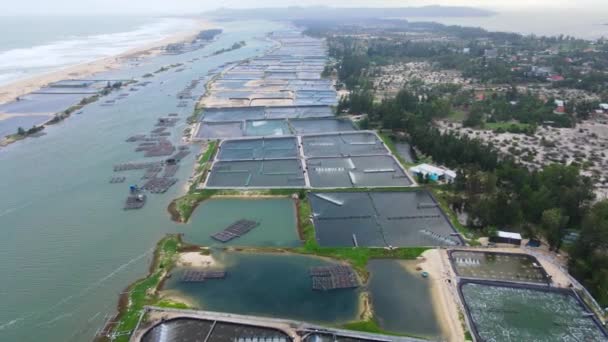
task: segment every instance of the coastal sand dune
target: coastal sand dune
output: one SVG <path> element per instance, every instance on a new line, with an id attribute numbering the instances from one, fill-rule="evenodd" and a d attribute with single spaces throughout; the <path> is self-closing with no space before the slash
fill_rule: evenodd
<path id="1" fill-rule="evenodd" d="M 0 104 L 15 100 L 16 97 L 21 96 L 39 89 L 50 83 L 68 79 L 75 79 L 89 77 L 94 74 L 118 68 L 127 60 L 141 57 L 145 57 L 157 55 L 161 50 L 160 48 L 173 43 L 185 42 L 192 39 L 202 30 L 213 28 L 217 26 L 205 20 L 197 20 L 197 24 L 196 28 L 190 31 L 180 33 L 164 39 L 135 48 L 118 55 L 99 59 L 94 61 L 80 64 L 65 68 L 60 70 L 11 83 L 7 85 L 0 86 Z"/>

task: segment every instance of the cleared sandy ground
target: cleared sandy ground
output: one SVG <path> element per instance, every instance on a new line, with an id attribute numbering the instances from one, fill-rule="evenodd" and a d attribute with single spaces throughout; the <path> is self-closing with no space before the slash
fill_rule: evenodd
<path id="1" fill-rule="evenodd" d="M 428 272 L 432 301 L 433 306 L 444 337 L 448 342 L 460 342 L 464 341 L 464 334 L 463 323 L 460 319 L 460 310 L 457 301 L 456 283 L 449 262 L 446 250 L 434 249 L 425 251 L 422 255 L 422 262 L 418 265 L 424 271 Z"/>
<path id="2" fill-rule="evenodd" d="M 178 266 L 203 267 L 212 267 L 217 265 L 216 260 L 210 255 L 204 255 L 199 252 L 186 252 L 180 254 L 177 263 Z"/>

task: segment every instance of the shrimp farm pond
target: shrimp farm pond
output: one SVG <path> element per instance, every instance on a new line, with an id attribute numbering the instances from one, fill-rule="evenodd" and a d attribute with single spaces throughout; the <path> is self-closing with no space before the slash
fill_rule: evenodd
<path id="1" fill-rule="evenodd" d="M 301 244 L 297 230 L 296 209 L 294 200 L 290 198 L 213 198 L 202 202 L 193 213 L 189 224 L 184 230 L 185 240 L 190 243 L 207 246 L 222 245 L 296 247 Z M 256 226 L 245 234 L 226 242 L 218 241 L 211 236 L 222 231 L 236 222 L 243 220 L 255 222 Z"/>
<path id="2" fill-rule="evenodd" d="M 338 266 L 337 263 L 318 257 L 287 254 L 267 253 L 227 252 L 213 251 L 213 256 L 216 262 L 211 268 L 177 267 L 172 270 L 171 275 L 165 282 L 162 293 L 186 298 L 200 309 L 223 312 L 271 317 L 277 317 L 329 324 L 343 323 L 356 320 L 360 310 L 360 290 L 356 288 L 344 288 L 328 291 L 313 290 L 313 281 L 310 268 L 326 266 Z M 226 272 L 222 279 L 207 279 L 201 282 L 183 281 L 187 271 L 207 272 L 219 270 Z"/>
<path id="3" fill-rule="evenodd" d="M 486 281 L 463 280 L 459 285 L 459 291 L 463 301 L 471 327 L 478 341 L 536 341 L 543 342 L 566 341 L 608 341 L 608 336 L 593 314 L 589 313 L 579 298 L 571 290 L 550 288 L 542 286 Z"/>
<path id="4" fill-rule="evenodd" d="M 455 250 L 449 252 L 451 262 L 456 273 L 461 277 L 520 282 L 547 284 L 550 282 L 547 274 L 535 257 L 525 254 L 471 251 L 463 251 Z"/>

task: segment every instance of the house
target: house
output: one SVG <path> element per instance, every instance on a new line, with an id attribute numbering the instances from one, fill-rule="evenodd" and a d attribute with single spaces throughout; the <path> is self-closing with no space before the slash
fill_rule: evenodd
<path id="1" fill-rule="evenodd" d="M 496 49 L 486 49 L 484 52 L 484 57 L 489 58 L 493 58 L 493 59 L 498 57 L 498 50 Z"/>
<path id="2" fill-rule="evenodd" d="M 455 171 L 445 168 L 436 166 L 429 164 L 420 164 L 409 169 L 410 173 L 415 176 L 420 177 L 427 178 L 432 181 L 441 182 L 452 183 L 455 179 L 457 175 Z"/>
<path id="3" fill-rule="evenodd" d="M 521 245 L 522 239 L 521 234 L 512 232 L 501 231 L 497 231 L 497 232 L 496 236 L 490 237 L 490 241 L 496 243 L 500 243 L 511 244 L 519 246 Z"/>
<path id="4" fill-rule="evenodd" d="M 559 75 L 553 75 L 547 78 L 547 80 L 551 82 L 558 82 L 563 81 L 566 79 L 563 76 Z"/>
<path id="5" fill-rule="evenodd" d="M 566 112 L 565 105 L 565 101 L 561 100 L 555 100 L 554 102 L 556 106 L 555 110 L 554 108 L 554 113 L 557 114 L 565 114 Z"/>

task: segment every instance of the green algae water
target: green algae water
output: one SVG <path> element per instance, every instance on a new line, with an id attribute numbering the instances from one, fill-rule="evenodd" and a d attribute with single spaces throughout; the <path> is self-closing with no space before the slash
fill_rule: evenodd
<path id="1" fill-rule="evenodd" d="M 191 175 L 197 147 L 193 146 L 193 153 L 182 162 L 177 177 L 181 180 L 165 194 L 148 196 L 146 207 L 137 211 L 122 211 L 129 184 L 139 184 L 141 175 L 129 175 L 125 184 L 108 184 L 114 164 L 135 161 L 151 161 L 157 158 L 143 158 L 125 139 L 135 134 L 150 132 L 158 118 L 172 112 L 179 113 L 180 123 L 170 130 L 172 143 L 179 144 L 186 117 L 192 113 L 192 103 L 186 108 L 177 107 L 179 100 L 175 95 L 195 80 L 225 64 L 261 54 L 273 45 L 264 38 L 266 34 L 284 26 L 265 22 L 220 23 L 225 31 L 218 40 L 199 50 L 179 55 L 163 55 L 127 65 L 125 69 L 113 71 L 98 77 L 107 78 L 138 78 L 165 65 L 184 62 L 183 72 L 166 71 L 145 79 L 151 83 L 112 106 L 100 106 L 103 101 L 116 98 L 122 90 L 86 107 L 81 115 L 74 115 L 62 123 L 45 129 L 46 135 L 40 138 L 28 138 L 0 150 L 0 271 L 3 281 L 0 290 L 0 341 L 89 341 L 116 310 L 117 298 L 127 285 L 146 274 L 156 242 L 167 233 L 183 232 L 191 227 L 172 223 L 166 209 L 170 201 L 183 193 L 186 179 Z M 228 47 L 241 40 L 247 41 L 247 47 L 213 56 L 213 52 Z M 193 91 L 197 97 L 204 92 L 204 81 Z"/>
<path id="2" fill-rule="evenodd" d="M 547 287 L 510 285 L 503 283 L 494 283 L 468 282 L 461 285 L 460 290 L 476 335 L 478 340 L 509 341 L 537 341 L 542 342 L 565 341 L 608 341 L 608 338 L 600 328 L 599 324 L 590 316 L 586 314 L 587 310 L 577 298 L 571 292 L 557 290 Z"/>
<path id="3" fill-rule="evenodd" d="M 214 252 L 213 256 L 219 261 L 220 267 L 228 273 L 224 280 L 208 280 L 198 283 L 181 282 L 181 275 L 185 270 L 194 268 L 177 268 L 172 271 L 172 276 L 164 283 L 164 290 L 184 296 L 197 303 L 200 309 L 233 313 L 283 318 L 330 324 L 343 323 L 356 320 L 359 308 L 359 289 L 343 289 L 328 291 L 312 291 L 312 282 L 309 273 L 309 267 L 332 265 L 329 261 L 316 257 L 286 254 L 261 254 L 230 252 Z"/>
<path id="4" fill-rule="evenodd" d="M 298 237 L 295 202 L 289 198 L 251 199 L 217 198 L 204 201 L 196 208 L 190 219 L 189 226 L 183 230 L 186 242 L 207 246 L 222 245 L 257 246 L 269 246 L 292 247 L 300 245 L 300 241 Z M 221 231 L 235 222 L 242 219 L 250 220 L 260 223 L 257 227 L 243 236 L 224 243 L 219 242 L 211 238 L 210 235 Z"/>
<path id="5" fill-rule="evenodd" d="M 372 304 L 379 324 L 384 330 L 399 333 L 410 334 L 435 339 L 440 337 L 441 333 L 433 307 L 428 280 L 413 272 L 408 270 L 415 265 L 415 261 L 389 260 L 370 260 L 367 267 L 370 273 L 369 287 L 371 295 Z"/>

